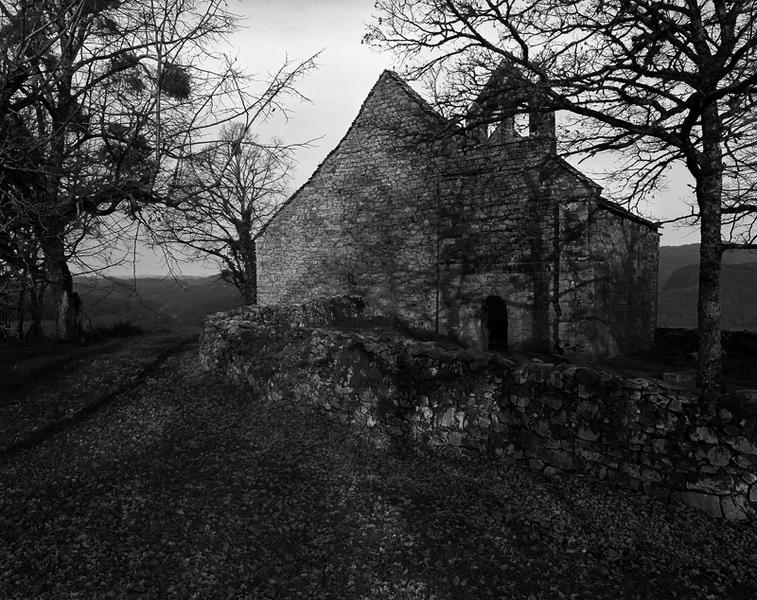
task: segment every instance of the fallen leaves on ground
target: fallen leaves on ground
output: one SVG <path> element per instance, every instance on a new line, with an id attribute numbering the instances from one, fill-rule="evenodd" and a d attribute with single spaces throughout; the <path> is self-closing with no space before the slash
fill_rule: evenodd
<path id="1" fill-rule="evenodd" d="M 85 421 L 0 464 L 0 598 L 170 598 L 437 599 L 553 599 L 754 598 L 757 594 L 757 533 L 749 527 L 722 522 L 680 504 L 669 504 L 582 478 L 547 477 L 486 457 L 377 444 L 368 435 L 300 406 L 259 400 L 249 391 L 198 371 L 193 351 L 172 357 L 160 370 Z"/>
<path id="2" fill-rule="evenodd" d="M 71 420 L 88 408 L 138 382 L 151 368 L 180 347 L 197 337 L 184 332 L 134 337 L 129 339 L 97 341 L 82 344 L 49 342 L 7 343 L 0 347 L 0 457 L 4 450 L 44 433 L 46 429 L 65 420 Z"/>

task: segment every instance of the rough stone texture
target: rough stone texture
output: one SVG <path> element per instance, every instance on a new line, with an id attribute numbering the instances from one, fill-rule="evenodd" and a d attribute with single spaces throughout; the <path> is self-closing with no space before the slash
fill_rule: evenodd
<path id="1" fill-rule="evenodd" d="M 472 348 L 487 349 L 489 339 L 483 305 L 489 295 L 504 299 L 507 309 L 507 340 L 509 347 L 599 357 L 650 346 L 656 315 L 657 256 L 658 236 L 654 226 L 600 197 L 601 188 L 561 159 L 555 152 L 554 116 L 533 113 L 531 133 L 523 138 L 504 126 L 487 135 L 453 126 L 436 113 L 396 75 L 386 71 L 371 91 L 345 137 L 257 237 L 260 304 L 300 302 L 317 297 L 350 294 L 363 296 L 368 314 L 396 317 L 407 325 L 455 337 Z"/>
<path id="2" fill-rule="evenodd" d="M 737 395 L 706 403 L 691 392 L 656 380 L 624 379 L 574 365 L 554 365 L 536 361 L 516 363 L 499 354 L 445 349 L 437 344 L 394 335 L 336 329 L 334 323 L 360 315 L 360 299 L 343 298 L 281 308 L 261 307 L 214 315 L 205 320 L 201 341 L 201 364 L 252 386 L 255 394 L 286 398 L 318 407 L 380 434 L 419 443 L 459 446 L 505 456 L 547 473 L 566 471 L 584 473 L 607 482 L 663 498 L 676 498 L 726 519 L 752 521 L 757 517 L 757 400 Z"/>

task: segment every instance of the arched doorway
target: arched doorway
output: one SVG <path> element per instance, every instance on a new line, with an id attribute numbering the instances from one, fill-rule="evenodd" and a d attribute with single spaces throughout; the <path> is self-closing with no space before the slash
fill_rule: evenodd
<path id="1" fill-rule="evenodd" d="M 503 351 L 507 350 L 508 344 L 508 326 L 507 309 L 506 304 L 503 299 L 497 296 L 488 296 L 483 304 L 482 317 L 482 325 L 488 341 L 487 349 L 491 351 Z"/>

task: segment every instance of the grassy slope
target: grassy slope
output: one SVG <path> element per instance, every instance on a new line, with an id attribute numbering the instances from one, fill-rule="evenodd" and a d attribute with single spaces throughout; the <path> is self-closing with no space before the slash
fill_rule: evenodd
<path id="1" fill-rule="evenodd" d="M 85 311 L 94 326 L 106 326 L 118 321 L 129 321 L 146 329 L 156 329 L 181 325 L 199 325 L 207 314 L 234 308 L 240 305 L 238 291 L 232 286 L 222 281 L 218 277 L 190 278 L 179 281 L 169 278 L 141 278 L 136 280 L 107 280 L 81 277 L 76 279 L 76 288 L 82 299 Z"/>
<path id="2" fill-rule="evenodd" d="M 236 289 L 215 276 L 177 281 L 171 278 L 142 278 L 135 280 L 110 280 L 82 277 L 76 279 L 76 288 L 82 298 L 86 313 L 94 326 L 108 326 L 119 321 L 128 321 L 145 329 L 154 330 L 186 325 L 199 325 L 207 314 L 238 307 L 239 299 Z M 659 291 L 659 326 L 696 327 L 698 244 L 660 247 Z M 757 329 L 757 252 L 739 251 L 727 253 L 724 257 L 723 282 L 723 324 L 728 329 Z M 52 311 L 48 308 L 45 317 L 51 319 Z"/>
<path id="3" fill-rule="evenodd" d="M 698 281 L 698 245 L 692 245 L 660 248 L 658 326 L 696 328 L 696 316 Z M 757 253 L 748 251 L 728 252 L 723 257 L 721 304 L 724 329 L 739 330 L 744 329 L 757 330 Z"/>

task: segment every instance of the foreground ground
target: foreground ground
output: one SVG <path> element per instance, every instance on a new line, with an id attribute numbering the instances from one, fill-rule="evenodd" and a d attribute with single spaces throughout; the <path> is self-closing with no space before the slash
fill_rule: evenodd
<path id="1" fill-rule="evenodd" d="M 368 440 L 346 427 L 296 406 L 260 402 L 247 392 L 196 370 L 196 346 L 178 350 L 181 340 L 143 341 L 125 350 L 114 346 L 56 363 L 58 373 L 40 382 L 33 369 L 16 364 L 13 393 L 6 393 L 0 441 L 0 599 L 45 598 L 131 598 L 482 599 L 757 598 L 757 531 L 721 522 L 682 505 L 671 505 L 579 478 L 552 478 L 474 456 L 417 452 Z M 147 352 L 174 354 L 164 361 L 145 358 Z M 44 411 L 22 410 L 25 402 L 36 402 Z M 113 372 L 106 387 L 93 384 L 107 375 L 103 371 Z M 99 398 L 97 411 L 82 409 Z M 57 428 L 51 419 L 65 419 Z"/>

